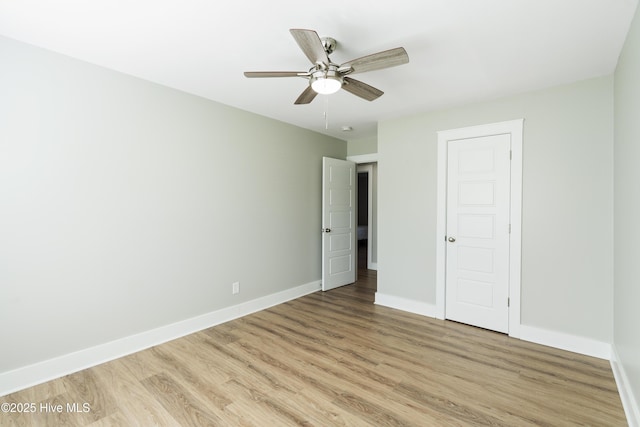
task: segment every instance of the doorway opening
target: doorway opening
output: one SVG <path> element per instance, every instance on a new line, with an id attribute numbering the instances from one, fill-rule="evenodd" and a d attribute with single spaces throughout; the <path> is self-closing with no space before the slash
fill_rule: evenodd
<path id="1" fill-rule="evenodd" d="M 373 165 L 358 165 L 358 179 L 356 215 L 357 219 L 357 246 L 358 253 L 357 262 L 358 264 L 356 286 L 374 292 L 378 290 L 377 272 L 372 268 L 371 253 L 373 230 L 373 217 L 371 196 L 373 192 Z"/>
<path id="2" fill-rule="evenodd" d="M 357 234 L 356 239 L 358 247 L 358 268 L 366 267 L 371 270 L 377 270 L 377 232 L 376 227 L 377 221 L 375 197 L 376 199 L 376 163 L 357 164 L 357 202 L 356 206 L 357 224 Z"/>
<path id="3" fill-rule="evenodd" d="M 377 153 L 346 157 L 346 162 L 333 159 L 323 158 L 323 213 L 322 217 L 323 245 L 323 291 L 336 288 L 336 292 L 355 292 L 363 298 L 369 299 L 374 302 L 377 289 L 377 233 L 376 229 L 377 219 L 376 201 L 377 197 Z M 351 183 L 353 190 L 343 191 L 335 194 L 335 200 L 345 202 L 347 194 L 353 193 L 351 203 L 343 204 L 343 209 L 347 205 L 351 207 L 351 215 L 348 221 L 351 225 L 350 238 L 335 242 L 335 228 L 340 229 L 340 224 L 346 224 L 347 218 L 336 214 L 332 216 L 325 212 L 325 207 L 331 198 L 327 196 L 327 177 L 334 175 L 327 172 L 327 161 L 345 164 L 349 162 L 356 165 Z M 325 287 L 326 272 L 327 272 L 325 249 L 338 247 L 343 248 L 350 247 L 356 277 L 351 286 Z M 328 240 L 330 236 L 334 238 L 333 246 Z M 358 181 L 363 183 L 363 187 L 359 188 Z M 358 213 L 362 216 L 358 222 Z M 358 201 L 358 193 L 361 197 Z M 359 201 L 362 207 L 358 207 Z"/>
<path id="4" fill-rule="evenodd" d="M 359 171 L 357 175 L 358 182 L 357 193 L 357 232 L 358 258 L 358 267 L 361 268 L 367 265 L 368 228 L 369 227 L 368 214 L 369 211 L 368 206 L 368 171 Z"/>

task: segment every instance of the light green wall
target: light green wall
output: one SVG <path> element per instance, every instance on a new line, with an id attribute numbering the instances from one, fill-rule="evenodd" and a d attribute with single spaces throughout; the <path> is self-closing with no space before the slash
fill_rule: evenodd
<path id="1" fill-rule="evenodd" d="M 321 156 L 346 158 L 346 144 L 341 141 L 6 39 L 0 38 L 0 299 L 0 373 L 291 288 L 320 280 Z M 241 294 L 231 295 L 231 283 L 240 280 Z"/>
<path id="2" fill-rule="evenodd" d="M 620 58 L 615 75 L 615 142 L 614 155 L 615 175 L 614 179 L 615 209 L 615 257 L 614 316 L 614 348 L 623 366 L 636 399 L 636 412 L 640 406 L 640 348 L 640 258 L 640 65 L 640 7 L 637 11 Z"/>
<path id="3" fill-rule="evenodd" d="M 372 137 L 364 138 L 348 140 L 347 143 L 347 156 L 353 156 L 367 154 L 378 153 L 377 144 L 377 137 L 376 136 Z"/>
<path id="4" fill-rule="evenodd" d="M 436 215 L 437 131 L 515 119 L 524 118 L 523 173 L 522 295 L 521 324 L 608 342 L 612 339 L 613 207 L 612 189 L 613 183 L 613 77 L 603 77 L 573 84 L 483 103 L 380 122 L 378 130 L 379 173 L 379 257 L 378 292 L 435 305 L 436 243 Z"/>

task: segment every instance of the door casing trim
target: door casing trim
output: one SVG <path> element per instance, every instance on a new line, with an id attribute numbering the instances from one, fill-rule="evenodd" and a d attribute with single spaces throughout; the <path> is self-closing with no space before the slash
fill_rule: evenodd
<path id="1" fill-rule="evenodd" d="M 522 214 L 522 158 L 523 130 L 524 118 L 507 121 L 475 126 L 446 130 L 438 132 L 437 163 L 437 210 L 436 233 L 437 238 L 436 259 L 436 318 L 445 319 L 446 253 L 446 225 L 447 173 L 447 141 L 462 139 L 503 134 L 511 134 L 510 203 L 510 221 L 511 227 L 509 257 L 509 336 L 520 338 L 521 312 L 521 246 Z"/>

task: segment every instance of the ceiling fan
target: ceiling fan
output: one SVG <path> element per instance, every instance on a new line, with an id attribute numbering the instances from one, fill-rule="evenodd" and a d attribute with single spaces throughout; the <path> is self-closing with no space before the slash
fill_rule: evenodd
<path id="1" fill-rule="evenodd" d="M 400 47 L 376 53 L 348 61 L 340 65 L 333 63 L 328 56 L 335 50 L 336 44 L 335 39 L 327 37 L 321 39 L 315 31 L 304 29 L 291 29 L 290 32 L 304 53 L 313 65 L 307 72 L 285 71 L 256 71 L 244 72 L 245 76 L 249 78 L 276 77 L 302 77 L 309 80 L 309 85 L 296 100 L 294 104 L 308 104 L 319 94 L 331 94 L 343 89 L 370 102 L 381 96 L 384 92 L 363 82 L 350 77 L 348 75 L 392 67 L 404 64 L 409 62 L 409 58 L 404 48 Z"/>

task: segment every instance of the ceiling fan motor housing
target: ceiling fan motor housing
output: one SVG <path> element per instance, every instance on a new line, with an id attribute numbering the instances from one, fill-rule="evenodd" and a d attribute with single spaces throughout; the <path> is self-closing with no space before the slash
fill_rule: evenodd
<path id="1" fill-rule="evenodd" d="M 322 37 L 321 40 L 325 51 L 328 55 L 334 52 L 337 46 L 337 42 L 334 38 L 328 37 Z"/>

